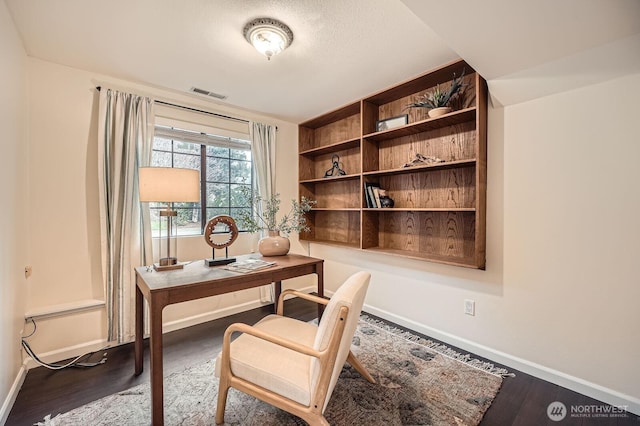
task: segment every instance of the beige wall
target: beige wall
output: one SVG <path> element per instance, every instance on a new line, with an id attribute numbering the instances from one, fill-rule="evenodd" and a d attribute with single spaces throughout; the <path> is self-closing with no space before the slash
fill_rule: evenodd
<path id="1" fill-rule="evenodd" d="M 0 72 L 0 197 L 2 208 L 0 208 L 0 425 L 4 422 L 23 377 L 20 338 L 24 323 L 23 317 L 26 298 L 24 268 L 27 263 L 27 244 L 29 233 L 26 217 L 27 171 L 27 154 L 28 148 L 25 127 L 27 84 L 26 75 L 26 55 L 4 2 L 0 2 L 0 56 L 2 60 Z"/>
<path id="2" fill-rule="evenodd" d="M 101 270 L 97 164 L 97 85 L 108 85 L 158 97 L 167 100 L 211 109 L 243 118 L 278 125 L 277 164 L 295 164 L 296 157 L 297 126 L 250 112 L 215 105 L 194 97 L 167 92 L 48 62 L 30 58 L 28 64 L 31 91 L 29 101 L 29 125 L 31 146 L 29 176 L 31 189 L 28 212 L 32 231 L 31 255 L 33 266 L 33 277 L 29 280 L 27 310 L 88 299 L 104 299 Z M 37 333 L 30 340 L 35 351 L 51 361 L 105 345 L 105 309 L 98 309 L 94 311 L 39 320 Z M 167 307 L 164 312 L 165 323 L 172 329 L 207 319 L 259 306 L 259 291 L 255 289 Z M 201 259 L 211 256 L 210 248 L 201 237 L 185 237 L 180 240 L 178 250 L 181 260 Z M 277 179 L 277 188 L 284 200 L 296 197 L 296 168 L 282 167 Z M 230 254 L 247 253 L 255 248 L 255 239 L 244 233 L 230 249 Z M 312 284 L 309 280 L 290 280 L 285 286 L 304 286 Z M 294 237 L 293 250 L 299 252 L 303 249 Z"/>
<path id="3" fill-rule="evenodd" d="M 311 254 L 327 259 L 327 275 L 332 283 L 363 267 L 374 271 L 365 307 L 375 313 L 563 385 L 621 404 L 631 401 L 636 412 L 640 411 L 640 308 L 640 280 L 637 269 L 640 252 L 640 193 L 639 140 L 636 127 L 640 112 L 640 74 L 500 109 L 489 110 L 487 261 L 487 271 L 470 270 L 312 244 Z M 463 299 L 476 300 L 476 317 L 463 315 Z"/>

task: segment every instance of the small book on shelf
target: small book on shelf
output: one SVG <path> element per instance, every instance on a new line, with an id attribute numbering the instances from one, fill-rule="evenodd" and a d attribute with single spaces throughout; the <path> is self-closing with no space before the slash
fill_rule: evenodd
<path id="1" fill-rule="evenodd" d="M 379 207 L 376 202 L 374 191 L 375 188 L 379 188 L 379 183 L 367 182 L 365 184 L 365 198 L 367 206 L 367 208 L 375 208 Z"/>
<path id="2" fill-rule="evenodd" d="M 276 264 L 276 262 L 270 261 L 266 261 L 259 259 L 246 259 L 229 264 L 224 266 L 223 269 L 236 272 L 247 273 L 266 268 L 270 267 Z"/>
<path id="3" fill-rule="evenodd" d="M 380 188 L 378 187 L 373 187 L 374 196 L 375 200 L 375 206 L 376 208 L 380 208 L 382 207 L 381 205 L 379 193 Z"/>

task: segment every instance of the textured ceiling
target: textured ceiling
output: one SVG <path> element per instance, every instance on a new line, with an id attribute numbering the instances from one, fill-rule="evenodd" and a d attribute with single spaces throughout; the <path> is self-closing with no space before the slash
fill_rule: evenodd
<path id="1" fill-rule="evenodd" d="M 133 81 L 186 92 L 193 86 L 229 96 L 226 103 L 297 122 L 312 117 L 418 74 L 458 57 L 399 0 L 247 0 L 237 1 L 215 0 L 67 0 L 51 1 L 29 0 L 7 0 L 7 4 L 22 37 L 28 54 L 42 59 Z M 290 48 L 268 61 L 243 38 L 242 29 L 249 20 L 262 16 L 272 17 L 287 23 L 294 33 L 294 41 Z"/>
<path id="2" fill-rule="evenodd" d="M 640 0 L 541 0 L 534 2 L 503 0 L 470 1 L 412 0 L 103 0 L 5 0 L 29 56 L 170 90 L 186 92 L 193 86 L 229 96 L 224 103 L 296 122 L 305 120 L 397 83 L 461 56 L 488 79 L 492 100 L 505 105 L 640 70 Z M 269 62 L 243 39 L 242 30 L 247 21 L 261 16 L 276 18 L 288 24 L 296 35 L 292 46 Z M 540 78 L 548 79 L 549 84 L 539 85 Z"/>

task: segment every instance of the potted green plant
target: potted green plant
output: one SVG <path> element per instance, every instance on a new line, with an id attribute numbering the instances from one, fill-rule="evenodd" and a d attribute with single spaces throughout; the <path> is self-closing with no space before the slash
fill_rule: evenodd
<path id="1" fill-rule="evenodd" d="M 452 81 L 448 89 L 445 90 L 441 89 L 439 84 L 432 90 L 417 97 L 415 102 L 408 104 L 406 108 L 427 108 L 429 109 L 428 113 L 430 117 L 436 117 L 451 112 L 451 108 L 449 104 L 460 92 L 464 86 L 463 79 L 465 70 L 463 70 L 460 77 L 456 77 L 454 72 Z"/>
<path id="2" fill-rule="evenodd" d="M 268 235 L 260 240 L 258 244 L 258 249 L 263 256 L 269 256 L 284 255 L 288 253 L 290 246 L 288 235 L 294 232 L 298 233 L 309 230 L 305 216 L 317 202 L 302 196 L 299 202 L 295 199 L 291 199 L 291 209 L 283 215 L 279 215 L 281 202 L 278 192 L 271 197 L 265 198 L 247 188 L 242 188 L 242 195 L 251 207 L 251 210 L 243 209 L 237 215 L 237 219 L 245 231 L 252 232 L 266 230 Z"/>

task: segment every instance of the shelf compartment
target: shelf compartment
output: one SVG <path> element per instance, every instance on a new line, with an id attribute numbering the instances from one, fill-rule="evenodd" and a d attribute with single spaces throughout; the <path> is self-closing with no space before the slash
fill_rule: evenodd
<path id="1" fill-rule="evenodd" d="M 404 114 L 408 114 L 408 123 L 424 122 L 428 121 L 434 123 L 431 125 L 438 125 L 437 119 L 429 119 L 427 108 L 408 108 L 408 105 L 416 101 L 418 97 L 436 88 L 440 84 L 442 90 L 447 90 L 454 76 L 460 76 L 464 70 L 464 85 L 460 94 L 451 101 L 449 105 L 455 111 L 468 109 L 476 106 L 476 73 L 465 61 L 456 61 L 451 63 L 364 99 L 362 104 L 363 124 L 363 134 L 376 133 L 376 122 Z"/>
<path id="2" fill-rule="evenodd" d="M 355 102 L 330 113 L 326 114 L 303 123 L 299 127 L 299 152 L 306 152 L 344 142 L 354 140 L 361 136 L 361 125 L 360 102 Z"/>
<path id="3" fill-rule="evenodd" d="M 417 133 L 433 130 L 445 127 L 457 125 L 468 122 L 475 122 L 476 116 L 476 107 L 472 107 L 455 111 L 439 117 L 434 118 L 430 118 L 385 131 L 370 133 L 362 137 L 372 141 L 381 141 L 406 136 L 413 135 Z"/>
<path id="4" fill-rule="evenodd" d="M 366 179 L 370 182 L 375 181 L 381 188 L 386 190 L 387 196 L 394 200 L 394 208 L 383 210 L 405 209 L 409 210 L 424 209 L 443 209 L 447 210 L 458 209 L 475 209 L 476 188 L 475 184 L 476 178 L 475 168 L 471 167 L 463 168 L 438 169 L 428 173 L 420 172 L 384 175 L 377 176 L 376 179 Z"/>
<path id="5" fill-rule="evenodd" d="M 316 242 L 329 242 L 359 248 L 360 246 L 360 213 L 359 209 L 349 210 L 322 210 L 314 209 L 307 214 L 307 221 L 311 231 L 300 233 L 300 240 Z"/>
<path id="6" fill-rule="evenodd" d="M 320 181 L 312 183 L 301 183 L 299 186 L 299 194 L 317 202 L 315 208 L 331 209 L 340 208 L 357 208 L 361 206 L 361 200 L 360 179 L 334 179 L 326 181 Z"/>
<path id="7" fill-rule="evenodd" d="M 395 209 L 380 209 L 383 211 L 377 212 L 364 211 L 363 216 L 363 249 L 373 249 L 398 253 L 408 256 L 420 258 L 439 258 L 467 264 L 474 258 L 475 246 L 475 212 L 441 211 L 392 211 Z"/>
<path id="8" fill-rule="evenodd" d="M 309 180 L 322 179 L 327 171 L 333 168 L 334 155 L 338 155 L 339 167 L 349 175 L 361 174 L 361 165 L 360 146 L 356 145 L 336 151 L 330 151 L 311 157 L 299 155 L 299 180 L 305 181 Z"/>
<path id="9" fill-rule="evenodd" d="M 405 164 L 410 163 L 420 154 L 426 157 L 434 157 L 442 160 L 446 163 L 473 159 L 477 159 L 476 144 L 477 136 L 475 122 L 466 122 L 461 124 L 414 134 L 409 136 L 402 136 L 397 138 L 374 141 L 363 139 L 362 173 L 384 170 L 402 169 Z M 436 165 L 441 163 L 431 163 Z"/>

